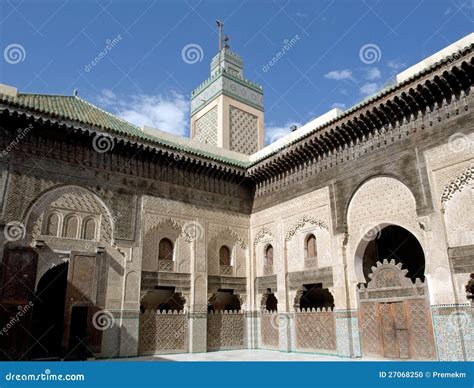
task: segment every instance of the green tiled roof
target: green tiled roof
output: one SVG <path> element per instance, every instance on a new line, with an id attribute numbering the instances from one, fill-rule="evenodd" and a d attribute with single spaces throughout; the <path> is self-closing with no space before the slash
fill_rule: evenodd
<path id="1" fill-rule="evenodd" d="M 0 101 L 23 108 L 30 109 L 37 112 L 46 114 L 63 119 L 69 120 L 122 134 L 129 134 L 138 135 L 140 130 L 138 127 L 107 112 L 76 96 L 59 95 L 27 94 L 19 93 L 16 97 L 0 94 Z"/>
<path id="2" fill-rule="evenodd" d="M 18 93 L 15 97 L 0 93 L 0 101 L 9 105 L 14 106 L 66 120 L 88 125 L 101 129 L 105 132 L 117 135 L 121 135 L 154 144 L 162 145 L 173 150 L 182 151 L 216 161 L 220 161 L 238 167 L 245 167 L 246 163 L 191 147 L 169 141 L 142 131 L 140 128 L 103 110 L 92 104 L 76 96 L 33 94 Z"/>

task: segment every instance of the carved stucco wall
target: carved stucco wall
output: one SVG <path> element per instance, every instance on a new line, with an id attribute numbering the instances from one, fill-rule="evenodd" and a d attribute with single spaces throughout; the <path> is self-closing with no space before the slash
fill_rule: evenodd
<path id="1" fill-rule="evenodd" d="M 191 304 L 203 304 L 208 301 L 207 288 L 207 274 L 216 274 L 218 261 L 216 253 L 219 245 L 225 243 L 232 245 L 236 266 L 236 276 L 247 277 L 247 259 L 249 247 L 249 216 L 237 213 L 218 211 L 176 201 L 146 196 L 143 200 L 144 226 L 143 235 L 147 236 L 150 230 L 167 220 L 168 233 L 172 234 L 178 232 L 177 245 L 178 268 L 182 268 L 184 272 L 190 272 L 193 267 L 192 261 L 195 260 L 193 274 L 191 281 L 194 290 L 191 294 L 192 299 Z M 142 265 L 149 266 L 150 251 L 153 249 L 155 238 L 151 236 L 147 246 L 144 250 L 144 260 Z"/>
<path id="2" fill-rule="evenodd" d="M 249 246 L 247 236 L 249 230 L 236 228 L 231 228 L 221 224 L 210 224 L 209 229 L 208 254 L 208 274 L 213 275 L 220 275 L 219 254 L 220 248 L 224 245 L 230 249 L 231 253 L 231 262 L 233 269 L 233 276 L 244 277 L 246 276 L 246 264 Z"/>
<path id="3" fill-rule="evenodd" d="M 255 267 L 255 276 L 263 276 L 264 258 L 264 247 L 270 242 L 273 247 L 273 272 L 277 274 L 279 311 L 284 311 L 287 297 L 284 286 L 285 276 L 284 253 L 285 246 L 287 246 L 288 260 L 288 272 L 304 270 L 304 239 L 310 233 L 314 233 L 317 239 L 318 251 L 318 268 L 336 265 L 340 259 L 333 252 L 332 225 L 330 206 L 329 188 L 326 187 L 312 192 L 258 212 L 251 215 L 251 234 L 254 247 L 252 257 Z M 337 272 L 334 277 L 341 278 L 343 284 L 343 272 Z M 261 296 L 256 295 L 256 309 L 260 302 Z"/>
<path id="4" fill-rule="evenodd" d="M 31 204 L 35 202 L 38 197 L 52 189 L 64 186 L 64 178 L 62 175 L 53 173 L 36 173 L 19 169 L 11 172 L 8 179 L 8 185 L 6 194 L 4 219 L 6 222 L 15 221 L 22 222 Z M 83 187 L 96 194 L 107 206 L 113 220 L 117 221 L 115 231 L 115 237 L 134 241 L 135 235 L 136 209 L 137 197 L 134 195 L 103 188 L 97 191 L 87 185 L 83 185 Z M 67 174 L 68 176 L 72 173 L 68 170 Z"/>
<path id="5" fill-rule="evenodd" d="M 257 228 L 254 237 L 253 242 L 253 246 L 256 265 L 256 276 L 258 277 L 272 274 L 276 273 L 277 266 L 275 258 L 276 246 L 276 242 L 275 238 L 276 232 L 274 223 L 264 225 Z M 265 259 L 265 250 L 269 243 L 272 245 L 274 253 L 273 262 L 273 268 L 272 273 L 264 273 Z"/>
<path id="6" fill-rule="evenodd" d="M 451 141 L 429 150 L 425 154 L 429 180 L 436 213 L 432 218 L 436 220 L 439 225 L 439 233 L 436 241 L 438 248 L 437 256 L 446 255 L 447 246 L 452 248 L 465 245 L 474 244 L 474 221 L 472 216 L 474 209 L 473 189 L 474 153 L 474 133 L 467 135 L 458 133 L 452 136 Z M 466 302 L 464 287 L 467 280 L 464 274 L 452 274 L 448 265 L 439 268 L 440 283 L 443 275 L 445 279 L 452 276 L 454 280 L 454 287 L 457 294 L 457 301 Z M 455 300 L 449 300 L 442 303 L 451 303 Z"/>
<path id="7" fill-rule="evenodd" d="M 96 195 L 84 188 L 77 186 L 65 186 L 51 190 L 40 197 L 30 208 L 27 217 L 27 231 L 33 240 L 40 237 L 47 238 L 45 235 L 46 229 L 45 224 L 47 216 L 54 212 L 61 215 L 60 219 L 59 228 L 63 227 L 64 216 L 76 216 L 79 221 L 78 227 L 80 230 L 83 222 L 89 217 L 94 217 L 98 222 L 98 232 L 95 239 L 110 244 L 112 240 L 112 218 L 107 208 Z"/>
<path id="8" fill-rule="evenodd" d="M 365 182 L 356 192 L 352 198 L 348 208 L 347 218 L 348 230 L 348 243 L 347 256 L 350 282 L 354 285 L 359 282 L 364 282 L 362 270 L 362 260 L 367 242 L 376 237 L 377 233 L 385 226 L 390 224 L 400 226 L 406 229 L 416 237 L 424 249 L 425 253 L 426 266 L 429 267 L 429 259 L 426 254 L 425 239 L 419 224 L 416 211 L 415 198 L 408 188 L 400 181 L 391 177 L 375 177 Z M 355 286 L 349 290 L 353 301 L 355 301 Z"/>
<path id="9" fill-rule="evenodd" d="M 191 250 L 190 241 L 186 241 L 185 235 L 183 232 L 183 225 L 186 223 L 182 220 L 174 220 L 154 214 L 147 213 L 145 217 L 145 233 L 143 241 L 142 271 L 158 271 L 158 265 L 159 243 L 163 238 L 168 238 L 173 243 L 174 253 L 173 257 L 174 265 L 175 272 L 190 273 L 190 268 Z"/>
<path id="10" fill-rule="evenodd" d="M 295 235 L 288 241 L 288 271 L 297 271 L 304 268 L 304 238 L 310 233 L 314 233 L 318 241 L 318 257 L 320 255 L 320 266 L 330 266 L 332 257 L 331 238 L 330 234 L 331 224 L 329 190 L 324 188 L 256 213 L 251 216 L 252 233 L 254 244 L 257 237 L 257 255 L 259 259 L 257 271 L 258 276 L 262 275 L 263 258 L 262 249 L 264 245 L 271 241 L 275 242 L 274 251 L 274 265 L 281 267 L 281 253 L 285 245 L 288 232 L 296 227 L 302 218 L 318 221 L 327 226 L 327 228 L 306 221 L 302 228 L 297 228 Z M 271 234 L 258 237 L 266 228 Z"/>
<path id="11" fill-rule="evenodd" d="M 459 192 L 455 193 L 451 199 L 447 202 L 444 215 L 446 226 L 448 243 L 449 247 L 456 247 L 474 244 L 474 182 L 471 183 L 462 188 Z"/>
<path id="12" fill-rule="evenodd" d="M 298 215 L 288 218 L 285 223 L 287 226 L 285 237 L 287 245 L 288 272 L 301 271 L 305 270 L 305 241 L 308 235 L 312 234 L 316 237 L 317 255 L 317 268 L 327 267 L 332 265 L 332 242 L 327 221 L 329 217 L 329 210 L 328 206 L 324 206 L 311 211 L 311 217 Z M 291 236 L 291 232 L 296 231 L 295 235 Z"/>
<path id="13" fill-rule="evenodd" d="M 39 256 L 38 263 L 37 282 L 51 268 L 63 262 L 69 261 L 71 252 L 80 252 L 95 255 L 99 246 L 105 250 L 102 256 L 104 270 L 100 274 L 105 278 L 96 280 L 107 285 L 100 291 L 98 297 L 101 306 L 112 310 L 122 308 L 124 293 L 124 281 L 125 277 L 126 294 L 129 300 L 138 295 L 139 283 L 139 276 L 127 276 L 127 262 L 133 262 L 131 248 L 115 245 L 114 221 L 109 208 L 104 200 L 85 187 L 70 185 L 55 188 L 39 195 L 27 206 L 28 210 L 24 218 L 26 237 L 17 244 L 35 246 L 35 240 L 43 240 L 45 245 L 37 250 Z M 80 227 L 81 222 L 91 216 L 96 217 L 98 230 L 94 239 L 85 239 L 79 234 L 74 238 L 55 236 L 45 235 L 45 229 L 46 216 L 52 212 L 77 215 Z"/>

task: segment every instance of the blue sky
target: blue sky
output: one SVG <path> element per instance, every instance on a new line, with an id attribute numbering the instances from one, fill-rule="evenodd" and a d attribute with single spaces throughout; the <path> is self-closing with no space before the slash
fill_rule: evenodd
<path id="1" fill-rule="evenodd" d="M 244 57 L 245 77 L 264 86 L 266 139 L 269 143 L 288 131 L 291 124 L 303 124 L 336 106 L 346 109 L 379 90 L 397 73 L 471 32 L 473 28 L 474 2 L 470 0 L 326 1 L 113 1 L 28 1 L 0 0 L 0 45 L 3 55 L 0 59 L 0 82 L 15 86 L 22 92 L 72 95 L 74 89 L 78 89 L 79 96 L 138 125 L 144 124 L 182 135 L 188 135 L 190 94 L 195 87 L 209 76 L 209 63 L 217 51 L 216 18 L 225 20 L 225 33 L 231 36 L 231 49 Z M 197 60 L 183 60 L 183 49 L 189 45 L 197 48 Z M 361 49 L 372 46 L 374 57 L 361 58 Z M 285 53 L 270 67 L 266 66 L 280 51 Z"/>

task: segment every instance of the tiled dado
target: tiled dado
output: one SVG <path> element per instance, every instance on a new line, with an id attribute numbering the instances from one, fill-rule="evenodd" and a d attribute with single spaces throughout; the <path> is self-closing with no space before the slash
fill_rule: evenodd
<path id="1" fill-rule="evenodd" d="M 358 314 L 357 310 L 335 310 L 336 325 L 336 329 L 337 351 L 338 355 L 346 357 L 361 357 Z"/>
<path id="2" fill-rule="evenodd" d="M 474 323 L 470 304 L 447 304 L 445 305 L 439 305 L 431 306 L 432 311 L 434 331 L 439 360 L 445 361 L 474 360 Z"/>

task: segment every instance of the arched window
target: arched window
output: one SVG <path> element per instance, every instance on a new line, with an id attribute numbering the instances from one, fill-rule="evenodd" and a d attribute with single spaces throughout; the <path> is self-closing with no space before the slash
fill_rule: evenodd
<path id="1" fill-rule="evenodd" d="M 64 227 L 64 231 L 63 236 L 69 238 L 78 238 L 78 234 L 79 220 L 77 216 L 73 215 L 71 215 L 66 219 Z"/>
<path id="2" fill-rule="evenodd" d="M 82 238 L 88 240 L 94 240 L 96 237 L 96 222 L 94 218 L 88 218 L 84 223 L 83 225 Z"/>
<path id="3" fill-rule="evenodd" d="M 45 235 L 55 236 L 58 236 L 59 221 L 60 219 L 58 214 L 57 213 L 54 213 L 50 214 L 47 220 Z"/>
<path id="4" fill-rule="evenodd" d="M 219 251 L 219 255 L 220 265 L 225 266 L 231 266 L 231 257 L 229 248 L 227 246 L 223 245 L 220 249 Z"/>
<path id="5" fill-rule="evenodd" d="M 317 244 L 316 237 L 312 234 L 310 234 L 306 239 L 305 248 L 306 258 L 313 258 L 317 257 Z"/>
<path id="6" fill-rule="evenodd" d="M 170 239 L 164 238 L 160 241 L 159 246 L 159 259 L 160 261 L 165 260 L 172 261 L 173 259 L 173 243 L 169 240 Z"/>
<path id="7" fill-rule="evenodd" d="M 269 266 L 273 266 L 273 248 L 271 244 L 268 244 L 265 249 L 265 265 Z"/>

